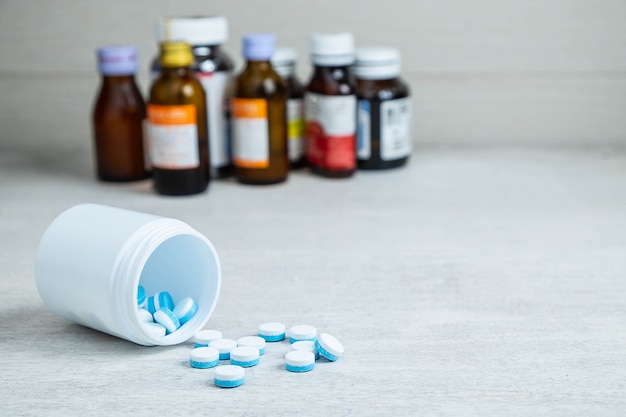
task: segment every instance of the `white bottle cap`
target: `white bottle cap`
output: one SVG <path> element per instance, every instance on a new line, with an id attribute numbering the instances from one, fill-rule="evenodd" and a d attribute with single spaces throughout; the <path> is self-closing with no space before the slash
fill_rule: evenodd
<path id="1" fill-rule="evenodd" d="M 271 58 L 271 63 L 276 72 L 282 77 L 286 78 L 293 75 L 295 63 L 297 58 L 297 53 L 296 49 L 287 47 L 280 47 L 275 49 L 274 53 Z"/>
<path id="2" fill-rule="evenodd" d="M 338 33 L 313 33 L 310 38 L 310 49 L 311 59 L 315 65 L 328 66 L 344 66 L 351 65 L 354 61 L 354 38 L 352 34 L 348 32 L 340 32 Z"/>
<path id="3" fill-rule="evenodd" d="M 158 42 L 169 41 L 181 41 L 189 43 L 193 46 L 202 45 L 218 45 L 228 41 L 228 20 L 223 16 L 210 16 L 202 17 L 193 17 L 163 18 L 157 21 L 156 34 Z"/>
<path id="4" fill-rule="evenodd" d="M 384 47 L 366 47 L 362 48 L 358 48 L 356 52 L 356 59 L 354 69 L 354 73 L 357 78 L 366 79 L 388 79 L 395 78 L 399 75 L 400 69 L 400 54 L 398 50 L 394 48 Z"/>

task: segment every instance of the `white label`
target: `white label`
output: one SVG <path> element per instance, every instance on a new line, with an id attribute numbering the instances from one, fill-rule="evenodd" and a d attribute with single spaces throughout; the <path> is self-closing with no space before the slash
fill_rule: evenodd
<path id="1" fill-rule="evenodd" d="M 149 136 L 150 140 L 150 152 L 152 164 L 155 168 L 172 169 L 189 169 L 198 167 L 200 163 L 199 159 L 197 126 L 195 124 L 173 125 L 157 125 L 148 123 Z"/>
<path id="2" fill-rule="evenodd" d="M 305 118 L 308 124 L 312 121 L 316 121 L 322 126 L 324 133 L 328 136 L 339 136 L 354 135 L 356 132 L 356 95 L 334 96 L 330 96 L 313 93 L 306 93 L 305 100 Z"/>
<path id="3" fill-rule="evenodd" d="M 304 135 L 304 105 L 302 99 L 289 99 L 287 102 L 287 114 L 288 136 L 288 152 L 290 161 L 298 161 L 303 156 L 305 148 Z"/>
<path id="4" fill-rule="evenodd" d="M 380 135 L 380 155 L 382 160 L 386 161 L 399 159 L 408 156 L 411 151 L 411 144 L 410 125 L 411 111 L 410 98 L 405 98 L 386 101 L 382 102 L 380 108 L 380 124 L 381 128 Z"/>
<path id="5" fill-rule="evenodd" d="M 357 149 L 357 158 L 363 160 L 368 160 L 371 156 L 371 113 L 369 100 L 359 100 L 358 119 Z"/>
<path id="6" fill-rule="evenodd" d="M 233 158 L 235 166 L 246 168 L 267 168 L 269 165 L 269 136 L 268 109 L 267 100 L 261 99 L 233 98 L 231 101 L 233 136 Z"/>
<path id="7" fill-rule="evenodd" d="M 227 133 L 227 123 L 224 106 L 225 100 L 225 94 L 229 79 L 229 73 L 225 71 L 218 71 L 220 72 L 206 73 L 199 72 L 195 74 L 200 81 L 206 93 L 207 111 L 207 115 L 209 139 L 210 162 L 212 167 L 217 168 L 228 165 L 230 161 L 228 138 Z"/>

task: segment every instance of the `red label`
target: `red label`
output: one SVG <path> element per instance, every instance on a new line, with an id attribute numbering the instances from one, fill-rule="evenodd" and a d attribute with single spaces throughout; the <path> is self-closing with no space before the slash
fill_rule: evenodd
<path id="1" fill-rule="evenodd" d="M 336 170 L 351 170 L 356 168 L 356 139 L 355 134 L 343 135 L 331 135 L 325 134 L 323 127 L 315 121 L 311 121 L 307 123 L 306 131 L 307 133 L 307 158 L 310 163 L 321 168 Z"/>

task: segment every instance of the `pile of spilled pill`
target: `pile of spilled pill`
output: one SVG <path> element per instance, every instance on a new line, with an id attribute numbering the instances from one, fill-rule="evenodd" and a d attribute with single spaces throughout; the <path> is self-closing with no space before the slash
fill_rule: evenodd
<path id="1" fill-rule="evenodd" d="M 280 342 L 287 339 L 290 344 L 290 350 L 285 356 L 285 369 L 290 372 L 301 373 L 313 370 L 316 362 L 322 357 L 331 362 L 337 361 L 344 352 L 342 344 L 334 337 L 327 333 L 319 333 L 314 326 L 303 324 L 291 326 L 288 331 L 283 323 L 267 322 L 259 325 L 257 335 L 253 336 L 244 336 L 236 340 L 225 338 L 220 330 L 200 330 L 194 334 L 194 347 L 189 354 L 189 363 L 191 367 L 201 369 L 215 368 L 214 382 L 217 387 L 231 388 L 243 385 L 245 378 L 245 368 L 256 366 L 260 363 L 260 358 L 265 352 L 266 343 Z M 187 322 L 193 318 L 199 307 L 191 297 L 185 297 L 175 304 L 170 292 L 161 291 L 147 297 L 143 286 L 139 285 L 137 293 L 138 316 L 142 326 L 146 332 L 158 338 L 174 332 Z M 228 364 L 220 365 L 220 361 L 228 361 Z"/>
<path id="2" fill-rule="evenodd" d="M 269 322 L 258 325 L 258 336 L 245 336 L 236 340 L 224 338 L 219 330 L 201 330 L 194 335 L 194 348 L 190 351 L 189 362 L 191 367 L 202 369 L 215 368 L 214 383 L 217 387 L 231 388 L 243 385 L 245 378 L 245 368 L 256 366 L 260 363 L 260 358 L 265 352 L 266 343 L 281 342 L 287 338 L 291 346 L 291 350 L 285 355 L 285 367 L 287 371 L 299 373 L 313 370 L 317 359 L 321 357 L 333 362 L 337 360 L 344 352 L 344 348 L 336 338 L 327 333 L 318 333 L 315 327 L 308 325 L 293 325 L 287 333 L 285 324 L 275 322 Z M 220 361 L 229 361 L 229 364 L 220 365 Z"/>
<path id="3" fill-rule="evenodd" d="M 145 331 L 150 334 L 157 337 L 161 337 L 174 332 L 187 322 L 192 319 L 196 312 L 198 307 L 195 301 L 190 297 L 185 297 L 175 304 L 173 299 L 170 293 L 166 291 L 160 291 L 151 296 L 146 297 L 144 286 L 139 285 L 137 293 L 138 312 L 138 316 L 142 326 Z"/>

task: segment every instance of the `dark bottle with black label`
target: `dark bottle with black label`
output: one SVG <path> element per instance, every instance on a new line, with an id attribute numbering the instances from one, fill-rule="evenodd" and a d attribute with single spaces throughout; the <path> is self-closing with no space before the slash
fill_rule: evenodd
<path id="1" fill-rule="evenodd" d="M 402 166 L 406 163 L 411 152 L 411 134 L 410 130 L 411 110 L 411 105 L 408 86 L 399 78 L 400 66 L 400 54 L 395 48 L 371 47 L 357 49 L 354 71 L 357 79 L 358 117 L 357 151 L 358 169 L 384 169 Z"/>

